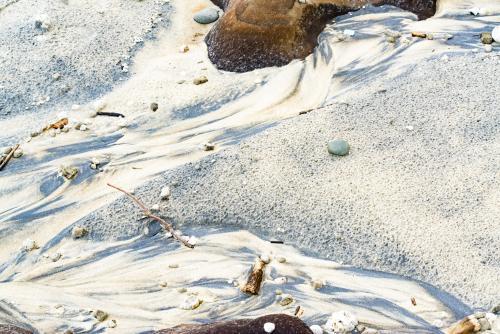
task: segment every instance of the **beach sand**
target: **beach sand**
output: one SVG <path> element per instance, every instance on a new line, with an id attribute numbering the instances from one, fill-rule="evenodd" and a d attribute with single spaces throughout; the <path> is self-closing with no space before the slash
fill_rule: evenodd
<path id="1" fill-rule="evenodd" d="M 101 36 L 128 47 L 125 36 L 138 35 L 146 42 L 126 51 L 130 57 L 129 70 L 117 79 L 106 64 L 123 59 L 121 47 L 104 46 L 93 62 L 103 62 L 92 90 L 76 89 L 74 95 L 52 99 L 33 111 L 25 109 L 23 100 L 9 100 L 23 89 L 23 77 L 14 75 L 8 85 L 2 83 L 2 98 L 8 105 L 1 122 L 2 147 L 19 141 L 25 155 L 11 161 L 0 177 L 0 281 L 2 321 L 30 326 L 45 334 L 73 328 L 88 333 L 101 332 L 109 324 L 96 322 L 89 309 L 104 309 L 119 326 L 104 330 L 133 333 L 191 322 L 258 316 L 269 312 L 292 311 L 276 306 L 275 284 L 268 281 L 261 296 L 247 299 L 227 280 L 243 281 L 255 257 L 265 252 L 291 259 L 286 266 L 273 261 L 267 279 L 289 277 L 283 292 L 293 294 L 306 310 L 307 324 L 324 324 L 328 313 L 344 309 L 352 311 L 364 324 L 387 332 L 436 333 L 475 309 L 486 309 L 498 303 L 500 245 L 498 176 L 499 166 L 499 45 L 494 43 L 492 53 L 486 53 L 477 35 L 500 24 L 500 7 L 495 3 L 480 1 L 440 1 L 437 17 L 419 23 L 412 14 L 387 6 L 365 9 L 336 19 L 320 36 L 314 55 L 281 68 L 268 68 L 240 74 L 220 72 L 208 62 L 203 37 L 211 26 L 199 26 L 191 20 L 193 13 L 211 3 L 172 1 L 168 3 L 141 2 L 119 7 L 135 19 L 141 18 L 149 23 L 128 27 L 126 14 L 120 24 L 132 29 Z M 194 251 L 186 250 L 165 237 L 153 223 L 144 237 L 145 220 L 131 202 L 106 185 L 107 181 L 130 190 L 149 205 L 159 204 L 160 212 L 186 233 L 201 239 Z M 176 290 L 183 286 L 198 293 L 204 304 L 193 312 L 177 308 L 186 296 Z M 70 123 L 68 134 L 51 131 L 25 141 L 31 132 L 67 116 Z M 349 156 L 333 157 L 325 150 L 329 139 L 346 138 L 352 147 Z M 34 18 L 28 2 L 18 1 L 0 11 L 15 24 L 20 8 Z M 47 63 L 32 56 L 34 78 L 41 88 L 52 70 L 37 71 Z M 78 167 L 78 176 L 70 182 L 58 174 L 61 165 Z M 73 240 L 70 233 L 75 226 L 85 226 L 90 233 L 82 240 Z M 326 290 L 310 291 L 310 281 L 318 277 L 329 282 Z M 90 117 L 98 110 L 123 113 L 126 118 Z M 163 10 L 164 21 L 150 30 L 149 16 Z M 396 43 L 387 43 L 387 28 L 403 33 Z M 409 37 L 412 30 L 433 33 L 434 40 Z M 41 248 L 27 252 L 21 249 L 26 239 L 33 239 Z M 169 185 L 173 194 L 167 202 L 160 199 L 160 190 Z M 472 16 L 468 13 L 473 6 L 483 7 L 486 15 Z M 191 81 L 204 74 L 210 80 L 200 87 Z M 159 287 L 162 280 L 173 281 L 175 289 Z M 100 160 L 99 171 L 89 168 L 92 158 Z M 344 40 L 340 33 L 348 28 L 356 34 Z M 204 151 L 203 143 L 215 143 L 215 151 Z M 268 238 L 283 240 L 285 245 L 270 245 Z M 78 123 L 88 126 L 87 132 L 74 129 Z M 150 111 L 151 102 L 159 103 L 158 112 Z M 90 3 L 71 2 L 95 10 Z M 178 262 L 179 273 L 167 266 Z M 411 296 L 417 299 L 417 308 L 411 306 Z M 178 52 L 186 44 L 190 51 Z M 52 38 L 61 38 L 54 29 Z"/>

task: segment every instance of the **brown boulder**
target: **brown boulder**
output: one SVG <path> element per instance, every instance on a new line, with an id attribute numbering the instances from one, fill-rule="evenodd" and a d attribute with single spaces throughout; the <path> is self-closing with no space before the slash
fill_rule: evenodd
<path id="1" fill-rule="evenodd" d="M 209 58 L 219 69 L 237 72 L 243 72 L 259 68 L 271 66 L 282 66 L 294 59 L 302 59 L 312 52 L 317 43 L 317 38 L 329 20 L 355 10 L 368 3 L 379 5 L 390 4 L 415 13 L 421 18 L 431 17 L 436 11 L 436 0 L 309 0 L 305 1 L 291 0 L 213 0 L 214 3 L 224 9 L 225 13 L 208 34 L 206 40 Z"/>
<path id="2" fill-rule="evenodd" d="M 273 315 L 268 315 L 253 319 L 242 319 L 202 325 L 182 325 L 169 329 L 161 330 L 155 333 L 158 334 L 260 334 L 264 332 L 264 324 L 268 322 L 275 324 L 275 330 L 271 333 L 276 334 L 312 334 L 312 332 L 305 323 L 300 320 L 299 318 L 283 314 L 275 314 Z"/>

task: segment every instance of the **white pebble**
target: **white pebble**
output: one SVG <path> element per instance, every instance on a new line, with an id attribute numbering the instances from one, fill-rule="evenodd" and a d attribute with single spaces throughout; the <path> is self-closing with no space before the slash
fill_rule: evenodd
<path id="1" fill-rule="evenodd" d="M 485 52 L 488 53 L 492 52 L 493 47 L 492 46 L 491 44 L 485 44 L 484 47 Z"/>
<path id="2" fill-rule="evenodd" d="M 159 204 L 155 204 L 151 207 L 151 211 L 156 211 L 156 212 L 160 210 L 160 208 Z"/>
<path id="3" fill-rule="evenodd" d="M 267 333 L 272 333 L 275 329 L 275 324 L 273 323 L 272 323 L 269 322 L 265 323 L 263 327 L 264 327 L 264 331 Z"/>
<path id="4" fill-rule="evenodd" d="M 271 260 L 270 259 L 269 255 L 265 254 L 262 254 L 260 257 L 261 260 L 266 264 L 270 263 Z"/>
<path id="5" fill-rule="evenodd" d="M 414 130 L 414 127 L 410 125 L 411 126 L 406 126 L 405 128 L 407 129 L 405 130 L 412 131 Z"/>
<path id="6" fill-rule="evenodd" d="M 23 243 L 22 248 L 24 251 L 28 252 L 39 248 L 37 244 L 34 240 L 30 239 L 26 239 Z"/>
<path id="7" fill-rule="evenodd" d="M 275 279 L 272 281 L 276 284 L 286 284 L 287 282 L 287 278 L 285 277 L 279 277 Z"/>
<path id="8" fill-rule="evenodd" d="M 167 200 L 169 199 L 171 195 L 171 191 L 169 186 L 166 186 L 161 189 L 161 191 L 160 196 L 162 200 Z"/>
<path id="9" fill-rule="evenodd" d="M 314 333 L 312 334 L 323 334 L 323 329 L 318 325 L 314 325 L 310 326 L 310 330 Z"/>
<path id="10" fill-rule="evenodd" d="M 328 320 L 326 324 L 326 329 L 334 331 L 336 333 L 347 333 L 355 329 L 358 324 L 358 321 L 354 315 L 349 312 L 345 311 L 340 311 L 338 312 L 334 312 Z"/>
<path id="11" fill-rule="evenodd" d="M 197 308 L 202 304 L 203 300 L 202 300 L 195 296 L 189 296 L 180 304 L 179 308 L 186 310 L 193 310 Z"/>
<path id="12" fill-rule="evenodd" d="M 82 131 L 86 131 L 88 129 L 86 125 L 84 124 L 80 125 L 80 126 L 79 130 Z"/>

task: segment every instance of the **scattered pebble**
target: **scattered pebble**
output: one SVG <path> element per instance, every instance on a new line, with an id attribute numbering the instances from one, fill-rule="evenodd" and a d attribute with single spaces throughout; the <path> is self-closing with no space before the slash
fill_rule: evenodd
<path id="1" fill-rule="evenodd" d="M 275 290 L 275 295 L 279 295 L 278 296 L 283 294 L 283 291 L 279 289 Z"/>
<path id="2" fill-rule="evenodd" d="M 337 333 L 349 333 L 355 329 L 358 324 L 358 321 L 354 315 L 349 312 L 345 311 L 340 311 L 338 312 L 334 312 L 328 320 L 325 326 L 327 330 L 331 330 Z"/>
<path id="3" fill-rule="evenodd" d="M 206 8 L 196 13 L 193 18 L 197 23 L 202 24 L 209 24 L 214 22 L 218 20 L 219 18 L 219 12 L 217 9 L 213 8 Z"/>
<path id="4" fill-rule="evenodd" d="M 168 267 L 172 269 L 179 268 L 179 265 L 177 264 L 169 264 L 169 266 Z"/>
<path id="5" fill-rule="evenodd" d="M 81 124 L 79 128 L 80 131 L 87 131 L 88 127 L 84 124 Z"/>
<path id="6" fill-rule="evenodd" d="M 264 254 L 263 253 L 260 257 L 260 260 L 266 264 L 269 264 L 271 260 L 269 256 L 270 255 Z"/>
<path id="7" fill-rule="evenodd" d="M 178 287 L 177 292 L 182 293 L 188 292 L 187 291 L 187 289 L 183 287 L 180 288 L 179 289 Z"/>
<path id="8" fill-rule="evenodd" d="M 56 81 L 60 79 L 61 78 L 61 74 L 59 73 L 55 73 L 52 75 L 52 79 Z"/>
<path id="9" fill-rule="evenodd" d="M 311 282 L 311 286 L 315 289 L 318 290 L 324 287 L 324 282 L 321 280 L 314 280 Z"/>
<path id="10" fill-rule="evenodd" d="M 83 237 L 87 235 L 88 234 L 88 230 L 84 227 L 77 226 L 72 229 L 72 238 L 74 239 L 78 239 Z"/>
<path id="11" fill-rule="evenodd" d="M 285 277 L 279 277 L 275 279 L 272 281 L 276 284 L 286 284 L 287 282 L 287 278 Z"/>
<path id="12" fill-rule="evenodd" d="M 206 151 L 213 151 L 215 149 L 215 145 L 211 143 L 207 143 L 203 144 L 203 149 Z"/>
<path id="13" fill-rule="evenodd" d="M 154 102 L 152 104 L 151 102 L 150 108 L 153 112 L 157 111 L 159 106 L 158 107 L 158 103 Z"/>
<path id="14" fill-rule="evenodd" d="M 77 175 L 79 171 L 78 168 L 70 166 L 61 166 L 59 172 L 63 177 L 69 180 L 74 179 Z"/>
<path id="15" fill-rule="evenodd" d="M 164 186 L 161 190 L 160 194 L 160 198 L 163 200 L 168 200 L 170 198 L 171 194 L 171 190 L 169 186 Z"/>
<path id="16" fill-rule="evenodd" d="M 6 156 L 8 154 L 12 151 L 12 147 L 8 147 L 6 148 L 5 148 L 3 152 Z"/>
<path id="17" fill-rule="evenodd" d="M 292 303 L 294 300 L 292 296 L 288 294 L 284 294 L 286 295 L 282 295 L 281 299 L 279 303 L 282 306 L 286 306 Z"/>
<path id="18" fill-rule="evenodd" d="M 204 83 L 208 82 L 208 78 L 205 76 L 201 76 L 197 78 L 196 77 L 193 81 L 193 84 L 198 85 L 204 84 Z"/>
<path id="19" fill-rule="evenodd" d="M 100 322 L 101 322 L 105 321 L 108 317 L 108 314 L 105 312 L 101 310 L 96 310 L 92 312 L 92 313 L 95 319 L 96 319 Z"/>
<path id="20" fill-rule="evenodd" d="M 150 210 L 156 212 L 160 210 L 160 208 L 159 204 L 155 204 L 153 205 L 152 205 Z"/>
<path id="21" fill-rule="evenodd" d="M 343 139 L 337 139 L 330 141 L 328 144 L 328 152 L 331 154 L 339 156 L 344 156 L 348 154 L 350 149 L 350 147 L 347 141 Z"/>
<path id="22" fill-rule="evenodd" d="M 31 133 L 31 137 L 37 137 L 40 133 L 37 131 L 35 131 Z"/>
<path id="23" fill-rule="evenodd" d="M 107 326 L 109 328 L 115 328 L 117 327 L 117 323 L 116 320 L 112 319 L 113 320 L 108 321 Z"/>
<path id="24" fill-rule="evenodd" d="M 14 152 L 13 157 L 14 158 L 20 158 L 23 154 L 23 150 L 20 148 L 19 148 Z"/>
<path id="25" fill-rule="evenodd" d="M 484 47 L 485 52 L 488 53 L 492 52 L 493 47 L 492 46 L 491 44 L 485 44 Z"/>
<path id="26" fill-rule="evenodd" d="M 193 310 L 199 307 L 203 302 L 203 300 L 198 298 L 197 296 L 189 296 L 180 304 L 179 308 L 186 310 Z"/>
<path id="27" fill-rule="evenodd" d="M 285 263 L 286 262 L 286 258 L 282 257 L 278 257 L 277 260 L 279 263 Z"/>
<path id="28" fill-rule="evenodd" d="M 33 250 L 38 249 L 39 247 L 35 241 L 31 239 L 26 239 L 23 243 L 22 248 L 24 251 L 29 252 Z"/>
<path id="29" fill-rule="evenodd" d="M 265 332 L 268 333 L 272 333 L 275 329 L 275 324 L 270 322 L 268 322 L 263 325 L 263 327 Z"/>
<path id="30" fill-rule="evenodd" d="M 162 282 L 160 282 L 160 287 L 163 287 L 164 288 L 168 286 L 168 282 L 164 281 Z"/>
<path id="31" fill-rule="evenodd" d="M 482 32 L 480 35 L 480 39 L 483 44 L 492 44 L 493 42 L 493 40 L 492 33 L 488 32 Z"/>
<path id="32" fill-rule="evenodd" d="M 314 333 L 312 334 L 323 334 L 323 329 L 318 325 L 314 325 L 310 326 L 310 330 Z"/>
<path id="33" fill-rule="evenodd" d="M 408 131 L 413 131 L 414 129 L 414 127 L 410 125 L 408 126 L 407 126 L 404 128 Z"/>
<path id="34" fill-rule="evenodd" d="M 180 47 L 179 50 L 180 53 L 187 53 L 190 49 L 188 45 L 184 45 Z"/>
<path id="35" fill-rule="evenodd" d="M 60 258 L 61 260 L 62 254 L 58 252 L 55 253 L 50 256 L 50 258 L 53 262 L 57 262 Z"/>

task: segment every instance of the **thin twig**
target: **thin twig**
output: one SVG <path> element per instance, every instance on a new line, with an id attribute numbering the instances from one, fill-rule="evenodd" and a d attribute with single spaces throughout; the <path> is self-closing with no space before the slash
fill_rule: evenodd
<path id="1" fill-rule="evenodd" d="M 118 117 L 125 118 L 125 116 L 124 115 L 120 113 L 110 112 L 97 112 L 97 116 L 103 116 Z"/>
<path id="2" fill-rule="evenodd" d="M 21 145 L 17 144 L 14 147 L 4 159 L 1 164 L 0 167 L 0 171 L 3 170 L 3 169 L 11 159 L 15 152 L 19 147 Z"/>
<path id="3" fill-rule="evenodd" d="M 123 193 L 133 200 L 141 209 L 143 211 L 144 215 L 150 218 L 159 222 L 168 232 L 172 234 L 172 236 L 184 245 L 189 248 L 194 248 L 194 246 L 179 236 L 175 231 L 171 224 L 170 224 L 163 219 L 153 214 L 139 199 L 123 189 L 114 185 L 107 183 L 108 186 L 113 188 Z"/>

